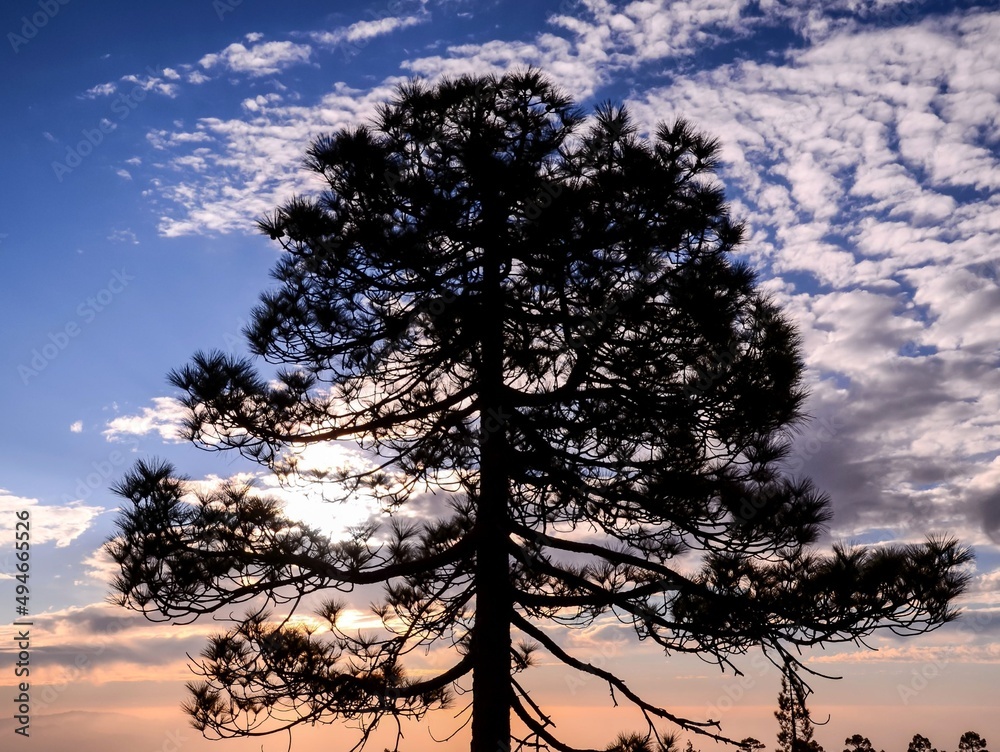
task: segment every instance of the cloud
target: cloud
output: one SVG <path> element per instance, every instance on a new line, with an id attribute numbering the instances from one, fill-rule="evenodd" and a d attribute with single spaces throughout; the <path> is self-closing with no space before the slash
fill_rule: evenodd
<path id="1" fill-rule="evenodd" d="M 147 66 L 146 75 L 126 74 L 118 80 L 126 85 L 121 87 L 116 82 L 108 82 L 96 85 L 88 89 L 82 94 L 80 98 L 92 99 L 109 96 L 118 92 L 120 88 L 130 91 L 137 89 L 144 91 L 152 91 L 171 98 L 177 97 L 179 93 L 179 85 L 170 82 L 180 80 L 181 76 L 178 72 L 170 68 L 156 70 Z"/>
<path id="2" fill-rule="evenodd" d="M 241 107 L 246 111 L 255 113 L 264 111 L 269 106 L 282 101 L 282 96 L 277 93 L 270 93 L 266 95 L 258 95 L 253 98 L 247 98 L 241 103 Z"/>
<path id="3" fill-rule="evenodd" d="M 861 663 L 886 662 L 952 664 L 950 663 L 995 664 L 1000 663 L 1000 644 L 992 643 L 981 644 L 931 647 L 924 645 L 910 645 L 899 647 L 881 647 L 877 650 L 867 650 L 839 653 L 833 655 L 812 657 L 810 662 L 818 664 L 831 663 Z"/>
<path id="4" fill-rule="evenodd" d="M 682 60 L 722 44 L 747 37 L 763 29 L 779 26 L 789 28 L 805 39 L 816 42 L 841 32 L 857 29 L 864 18 L 881 21 L 888 10 L 909 0 L 834 0 L 819 5 L 806 0 L 760 3 L 745 0 L 639 0 L 625 4 L 614 4 L 605 0 L 587 0 L 573 5 L 574 13 L 557 12 L 547 19 L 552 32 L 539 33 L 532 42 L 499 40 L 448 47 L 447 55 L 426 57 L 405 62 L 405 67 L 428 78 L 472 72 L 501 72 L 515 66 L 533 65 L 539 67 L 579 97 L 587 97 L 609 80 L 612 73 L 631 72 L 662 60 Z"/>
<path id="5" fill-rule="evenodd" d="M 111 82 L 106 82 L 92 87 L 84 92 L 83 97 L 90 99 L 96 98 L 100 96 L 109 96 L 117 91 L 117 87 L 115 83 Z"/>
<path id="6" fill-rule="evenodd" d="M 83 430 L 83 425 L 82 421 L 77 421 L 73 422 L 70 426 L 70 431 L 74 433 L 81 433 Z"/>
<path id="7" fill-rule="evenodd" d="M 118 243 L 123 243 L 135 245 L 140 244 L 134 232 L 128 228 L 123 229 L 116 229 L 108 236 L 108 240 Z M 121 172 L 128 172 L 123 170 Z M 128 179 L 131 179 L 130 175 Z"/>
<path id="8" fill-rule="evenodd" d="M 796 472 L 813 477 L 834 498 L 834 535 L 877 540 L 884 531 L 912 541 L 929 532 L 952 532 L 983 546 L 1000 544 L 1000 477 L 994 461 L 1000 441 L 1000 379 L 995 364 L 996 341 L 1000 341 L 1000 194 L 1000 98 L 992 73 L 1000 67 L 1000 14 L 980 11 L 935 15 L 918 21 L 908 4 L 888 1 L 811 3 L 638 2 L 623 6 L 588 0 L 576 15 L 552 15 L 547 30 L 516 41 L 491 39 L 404 61 L 404 71 L 429 77 L 506 70 L 518 65 L 538 65 L 579 100 L 596 95 L 608 81 L 640 75 L 668 59 L 684 60 L 693 53 L 779 25 L 798 33 L 801 41 L 760 60 L 742 60 L 700 68 L 687 62 L 645 82 L 626 102 L 645 129 L 682 115 L 722 140 L 722 176 L 734 214 L 747 221 L 750 233 L 741 254 L 760 270 L 763 283 L 801 329 L 812 397 L 805 408 L 816 420 L 796 439 Z M 193 127 L 159 131 L 149 137 L 173 174 L 156 192 L 171 207 L 160 216 L 159 231 L 166 236 L 253 231 L 252 219 L 296 194 L 318 188 L 298 165 L 313 136 L 365 121 L 401 78 L 391 77 L 364 91 L 340 84 L 330 93 L 305 105 L 272 95 L 245 99 L 241 119 L 202 117 Z M 391 27 L 391 23 L 313 34 L 315 44 L 364 34 Z"/>
<path id="9" fill-rule="evenodd" d="M 275 41 L 253 45 L 249 48 L 240 43 L 233 43 L 220 52 L 206 55 L 198 61 L 203 68 L 210 69 L 218 67 L 233 73 L 246 73 L 253 77 L 275 74 L 288 67 L 309 61 L 312 51 L 309 45 L 295 43 L 288 41 Z"/>
<path id="10" fill-rule="evenodd" d="M 279 103 L 274 95 L 257 97 L 242 103 L 251 119 L 201 118 L 190 131 L 158 131 L 148 135 L 153 145 L 174 154 L 167 163 L 182 179 L 165 183 L 160 193 L 176 208 L 172 215 L 162 215 L 159 224 L 160 235 L 171 237 L 193 234 L 254 230 L 254 219 L 296 193 L 312 191 L 317 186 L 314 177 L 302 170 L 301 161 L 305 148 L 318 135 L 359 123 L 373 116 L 378 105 L 393 93 L 393 85 L 385 84 L 364 92 L 339 84 L 313 107 Z M 193 173 L 201 174 L 201 178 L 192 181 L 188 177 Z M 197 145 L 192 151 L 181 153 L 191 145 Z"/>
<path id="11" fill-rule="evenodd" d="M 323 47 L 348 51 L 357 51 L 371 40 L 377 37 L 427 22 L 430 18 L 429 14 L 425 13 L 421 15 L 412 15 L 400 17 L 386 17 L 374 20 L 366 20 L 357 22 L 346 27 L 342 27 L 330 32 L 313 32 L 308 37 Z"/>
<path id="12" fill-rule="evenodd" d="M 984 72 L 1000 64 L 1000 55 L 989 40 L 1000 31 L 1000 15 L 975 11 L 889 27 L 831 29 L 780 62 L 741 61 L 677 78 L 667 86 L 649 88 L 631 105 L 645 127 L 680 114 L 723 140 L 723 176 L 737 214 L 748 221 L 751 233 L 743 254 L 763 270 L 768 286 L 801 328 L 813 395 L 807 409 L 814 416 L 837 416 L 839 432 L 804 460 L 801 469 L 834 495 L 836 532 L 849 536 L 888 527 L 906 538 L 946 530 L 986 543 L 985 532 L 996 529 L 993 497 L 978 485 L 1000 443 L 995 352 L 1000 336 L 1000 292 L 994 260 L 1000 238 L 1000 199 L 996 194 L 1000 103 Z"/>
<path id="13" fill-rule="evenodd" d="M 602 0 L 593 0 L 583 4 L 590 14 L 558 15 L 549 20 L 553 25 L 566 29 L 578 35 L 584 47 L 600 47 L 630 63 L 682 56 L 718 43 L 722 32 L 746 34 L 751 21 L 742 13 L 752 4 L 745 0 L 691 0 L 681 3 L 664 0 L 642 0 L 619 7 Z"/>
<path id="14" fill-rule="evenodd" d="M 168 165 L 182 174 L 198 173 L 204 177 L 193 183 L 171 181 L 162 194 L 181 212 L 162 215 L 159 225 L 160 233 L 169 237 L 195 233 L 245 231 L 252 228 L 252 220 L 286 198 L 313 185 L 300 171 L 301 155 L 314 135 L 361 122 L 374 114 L 374 107 L 388 96 L 402 77 L 391 77 L 366 92 L 338 84 L 332 92 L 310 106 L 279 106 L 275 95 L 243 100 L 247 120 L 200 119 L 194 131 L 157 131 L 149 135 L 155 148 L 166 149 L 197 141 L 207 145 L 201 153 L 177 155 Z M 533 41 L 491 41 L 448 48 L 447 56 L 433 56 L 404 61 L 404 70 L 430 78 L 472 72 L 502 72 L 516 66 L 537 65 L 578 97 L 587 97 L 609 79 L 612 72 L 656 55 L 649 47 L 655 34 L 673 39 L 679 54 L 692 48 L 700 38 L 695 31 L 699 24 L 727 24 L 737 29 L 741 5 L 700 1 L 687 10 L 669 4 L 633 3 L 621 15 L 604 2 L 589 2 L 577 20 L 560 14 L 551 18 L 552 27 L 560 33 L 541 33 Z M 238 42 L 201 60 L 202 67 L 265 75 L 311 59 L 311 47 L 287 42 L 262 42 L 257 34 L 246 37 L 250 47 Z M 321 46 L 361 45 L 372 38 L 424 22 L 430 15 L 421 13 L 363 21 L 332 31 L 311 33 L 308 37 Z"/>
<path id="15" fill-rule="evenodd" d="M 108 422 L 103 434 L 108 441 L 120 441 L 130 436 L 143 436 L 156 432 L 165 443 L 178 443 L 182 440 L 182 426 L 187 414 L 186 408 L 177 400 L 167 397 L 153 398 L 153 406 L 144 408 L 137 414 L 117 417 Z"/>
<path id="16" fill-rule="evenodd" d="M 105 511 L 103 507 L 87 506 L 80 502 L 58 505 L 41 504 L 37 499 L 15 496 L 0 488 L 0 548 L 14 548 L 15 530 L 18 519 L 16 513 L 26 511 L 30 514 L 30 540 L 32 545 L 40 545 L 53 542 L 60 548 L 67 546 L 89 529 L 96 517 Z"/>
<path id="17" fill-rule="evenodd" d="M 138 88 L 144 91 L 151 91 L 161 94 L 170 98 L 175 98 L 178 96 L 180 89 L 178 85 L 174 83 L 168 83 L 164 81 L 163 71 L 158 71 L 146 76 L 131 74 L 122 77 L 121 81 L 128 84 L 132 84 L 131 89 Z"/>
<path id="18" fill-rule="evenodd" d="M 32 615 L 32 657 L 39 661 L 39 684 L 57 686 L 84 681 L 95 684 L 117 681 L 182 681 L 191 677 L 184 654 L 196 655 L 205 645 L 210 634 L 221 631 L 217 624 L 172 625 L 167 630 L 148 621 L 141 614 L 108 604 L 101 603 L 66 608 Z M 16 652 L 17 646 L 13 644 L 0 646 L 0 654 Z"/>

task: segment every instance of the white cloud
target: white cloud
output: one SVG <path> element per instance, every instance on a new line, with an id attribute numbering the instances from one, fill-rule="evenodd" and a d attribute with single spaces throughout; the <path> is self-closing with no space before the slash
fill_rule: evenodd
<path id="1" fill-rule="evenodd" d="M 117 175 L 125 180 L 130 181 L 132 180 L 132 175 L 127 169 L 121 168 L 116 171 Z"/>
<path id="2" fill-rule="evenodd" d="M 949 530 L 986 544 L 989 529 L 1000 540 L 1000 497 L 973 486 L 1000 448 L 995 360 L 1000 336 L 1000 290 L 995 260 L 1000 241 L 1000 198 L 996 194 L 1000 163 L 996 149 L 1000 119 L 997 84 L 982 72 L 1000 67 L 1000 55 L 991 40 L 1000 32 L 1000 14 L 967 12 L 896 27 L 829 29 L 782 62 L 740 62 L 677 78 L 671 85 L 648 90 L 632 108 L 646 125 L 681 114 L 723 140 L 723 176 L 738 215 L 748 219 L 752 232 L 744 253 L 771 278 L 769 286 L 802 328 L 813 393 L 809 413 L 839 416 L 841 429 L 804 467 L 834 496 L 837 532 L 850 535 L 881 527 L 918 538 L 925 532 Z"/>
<path id="3" fill-rule="evenodd" d="M 347 530 L 382 514 L 379 504 L 368 495 L 357 493 L 344 500 L 344 486 L 330 479 L 317 477 L 314 473 L 333 473 L 337 468 L 350 467 L 356 471 L 374 468 L 372 460 L 346 441 L 331 445 L 310 447 L 300 454 L 302 461 L 298 468 L 299 476 L 287 475 L 280 479 L 273 473 L 242 473 L 225 478 L 214 475 L 186 482 L 192 494 L 189 500 L 194 501 L 194 494 L 211 494 L 227 482 L 252 485 L 259 494 L 282 502 L 284 514 L 290 519 L 311 526 L 334 539 L 346 538 Z"/>
<path id="4" fill-rule="evenodd" d="M 85 98 L 92 99 L 102 96 L 108 96 L 115 93 L 118 90 L 116 84 L 112 82 L 105 82 L 107 83 L 99 84 L 86 90 L 83 95 Z"/>
<path id="5" fill-rule="evenodd" d="M 89 529 L 94 519 L 105 510 L 101 507 L 89 506 L 76 502 L 63 505 L 41 504 L 37 499 L 15 496 L 0 488 L 0 548 L 13 548 L 18 512 L 27 511 L 30 515 L 30 539 L 32 546 L 53 542 L 59 547 L 65 547 Z"/>
<path id="6" fill-rule="evenodd" d="M 164 186 L 162 193 L 179 211 L 180 216 L 162 216 L 159 225 L 160 234 L 168 237 L 207 232 L 251 231 L 254 219 L 296 193 L 315 190 L 317 182 L 301 169 L 301 159 L 305 149 L 315 136 L 359 123 L 373 116 L 378 105 L 393 93 L 393 85 L 385 84 L 368 91 L 361 91 L 339 84 L 315 106 L 281 105 L 274 94 L 244 102 L 244 107 L 253 118 L 249 120 L 200 119 L 192 131 L 158 131 L 147 136 L 156 147 L 176 153 L 168 164 L 183 175 L 202 174 L 203 178 L 195 182 L 174 181 Z M 179 148 L 191 144 L 203 145 L 206 150 L 181 154 Z"/>
<path id="7" fill-rule="evenodd" d="M 117 417 L 108 422 L 103 434 L 109 441 L 119 441 L 130 436 L 143 436 L 156 432 L 166 443 L 177 443 L 181 441 L 182 424 L 187 415 L 186 408 L 175 399 L 167 397 L 153 398 L 153 406 L 144 408 L 137 414 Z"/>
<path id="8" fill-rule="evenodd" d="M 316 32 L 309 35 L 312 40 L 325 47 L 350 51 L 359 49 L 371 39 L 391 33 L 395 31 L 424 23 L 430 19 L 429 14 L 398 17 L 387 17 L 374 20 L 365 20 L 357 22 L 346 27 L 342 27 L 330 32 Z"/>
<path id="9" fill-rule="evenodd" d="M 170 98 L 175 98 L 178 96 L 180 89 L 178 85 L 174 83 L 167 83 L 162 76 L 156 73 L 152 73 L 147 76 L 142 76 L 131 74 L 122 77 L 122 81 L 128 84 L 131 84 L 130 89 L 139 88 L 144 91 L 152 91 L 161 94 Z"/>
<path id="10" fill-rule="evenodd" d="M 592 15 L 590 19 L 561 15 L 554 18 L 553 23 L 578 34 L 590 44 L 596 44 L 614 49 L 617 53 L 643 61 L 684 55 L 714 43 L 720 31 L 746 30 L 749 23 L 742 13 L 750 3 L 745 0 L 690 0 L 678 3 L 667 0 L 641 0 L 618 7 L 602 0 L 585 3 Z"/>
<path id="11" fill-rule="evenodd" d="M 200 65 L 208 70 L 218 66 L 233 73 L 246 73 L 254 77 L 274 74 L 293 65 L 308 62 L 313 49 L 308 45 L 295 43 L 288 41 L 274 41 L 254 45 L 249 48 L 240 43 L 233 43 L 220 52 L 206 55 L 199 60 Z"/>
<path id="12" fill-rule="evenodd" d="M 501 74 L 513 68 L 533 66 L 543 70 L 553 81 L 578 97 L 588 97 L 609 80 L 611 61 L 603 46 L 579 35 L 572 40 L 551 33 L 543 33 L 533 42 L 495 40 L 480 44 L 468 44 L 449 47 L 446 55 L 432 56 L 404 61 L 402 68 L 433 81 L 445 76 L 457 76 L 465 74 Z"/>
<path id="13" fill-rule="evenodd" d="M 1000 379 L 996 376 L 995 351 L 1000 332 L 1000 269 L 995 260 L 1000 241 L 999 158 L 1000 86 L 989 72 L 1000 69 L 1000 14 L 980 12 L 935 16 L 917 23 L 891 18 L 903 6 L 890 2 L 777 3 L 639 2 L 620 7 L 589 0 L 577 17 L 553 16 L 549 31 L 518 41 L 493 40 L 451 47 L 443 54 L 407 60 L 404 69 L 433 79 L 446 74 L 501 72 L 518 65 L 537 64 L 578 99 L 593 95 L 611 78 L 669 56 L 678 57 L 779 21 L 791 25 L 808 41 L 759 62 L 743 61 L 689 73 L 676 69 L 662 86 L 647 86 L 627 104 L 644 126 L 681 114 L 723 140 L 723 174 L 735 214 L 749 221 L 750 236 L 742 253 L 761 270 L 764 281 L 802 328 L 813 396 L 807 410 L 839 420 L 836 435 L 808 456 L 803 470 L 834 495 L 837 534 L 852 535 L 883 527 L 912 538 L 933 530 L 952 530 L 988 544 L 987 531 L 1000 543 L 1000 493 L 978 486 L 1000 446 Z M 251 220 L 295 194 L 317 188 L 299 168 L 302 153 L 314 135 L 365 121 L 399 79 L 389 79 L 364 92 L 341 85 L 318 102 L 303 106 L 267 96 L 245 99 L 243 119 L 202 118 L 193 128 L 157 132 L 150 140 L 169 155 L 167 166 L 177 174 L 157 192 L 174 206 L 160 220 L 162 235 L 253 230 Z"/>
<path id="14" fill-rule="evenodd" d="M 77 421 L 73 422 L 70 426 L 70 431 L 73 433 L 81 433 L 83 430 L 83 425 L 82 421 Z"/>
<path id="15" fill-rule="evenodd" d="M 246 111 L 256 113 L 269 106 L 282 100 L 282 95 L 275 93 L 270 93 L 266 95 L 258 95 L 255 97 L 246 99 L 241 103 L 241 107 Z"/>

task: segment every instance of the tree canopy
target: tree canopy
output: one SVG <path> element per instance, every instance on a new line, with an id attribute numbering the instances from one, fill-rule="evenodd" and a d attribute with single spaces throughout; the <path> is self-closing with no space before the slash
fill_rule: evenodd
<path id="1" fill-rule="evenodd" d="M 976 732 L 969 731 L 962 734 L 958 746 L 958 752 L 988 752 L 987 747 L 988 742 Z"/>
<path id="2" fill-rule="evenodd" d="M 781 684 L 781 689 L 778 699 L 778 708 L 774 714 L 779 724 L 777 739 L 779 746 L 777 752 L 824 752 L 823 748 L 813 737 L 815 728 L 806 702 L 807 688 L 790 663 L 785 666 Z"/>
<path id="3" fill-rule="evenodd" d="M 876 752 L 870 740 L 860 734 L 855 734 L 845 740 L 845 745 L 848 745 L 843 752 Z"/>
<path id="4" fill-rule="evenodd" d="M 382 720 L 415 717 L 454 701 L 456 687 L 472 690 L 468 712 L 474 752 L 490 752 L 526 744 L 572 751 L 532 693 L 529 670 L 536 652 L 602 682 L 636 709 L 645 726 L 629 743 L 668 746 L 661 724 L 727 740 L 716 719 L 682 717 L 634 691 L 626 679 L 575 654 L 545 626 L 621 623 L 668 654 L 691 653 L 732 671 L 739 655 L 758 647 L 786 667 L 809 645 L 857 640 L 879 628 L 915 635 L 953 619 L 952 599 L 963 590 L 968 552 L 953 541 L 889 547 L 812 550 L 828 518 L 828 499 L 807 481 L 782 472 L 805 396 L 797 332 L 734 254 L 745 228 L 731 217 L 715 173 L 720 145 L 680 119 L 641 135 L 625 108 L 605 103 L 588 116 L 541 74 L 531 71 L 403 85 L 370 123 L 315 140 L 305 163 L 327 186 L 320 195 L 295 197 L 261 220 L 259 229 L 282 245 L 273 288 L 262 295 L 246 331 L 251 356 L 200 353 L 169 377 L 189 411 L 187 437 L 205 449 L 237 452 L 285 478 L 376 498 L 386 514 L 342 538 L 287 518 L 277 501 L 235 482 L 199 494 L 172 466 L 142 461 L 116 487 L 126 501 L 109 551 L 122 570 L 114 586 L 121 604 L 155 619 L 188 620 L 248 608 L 227 632 L 214 637 L 195 666 L 204 681 L 191 685 L 190 714 L 206 735 L 237 736 L 270 733 L 306 722 L 357 722 L 363 743 Z M 352 440 L 372 458 L 371 466 L 306 471 L 301 448 Z M 383 597 L 372 607 L 385 631 L 360 634 L 343 624 L 344 593 L 380 583 Z M 415 680 L 406 672 L 408 654 L 428 646 L 453 651 L 451 667 Z M 416 496 L 448 495 L 452 511 L 418 520 L 405 516 Z M 306 631 L 287 618 L 304 603 L 315 608 L 325 627 Z"/>

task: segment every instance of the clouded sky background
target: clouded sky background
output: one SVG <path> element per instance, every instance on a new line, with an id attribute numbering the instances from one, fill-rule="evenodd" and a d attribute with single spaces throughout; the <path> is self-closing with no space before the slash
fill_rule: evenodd
<path id="1" fill-rule="evenodd" d="M 0 623 L 14 620 L 13 511 L 32 510 L 33 732 L 22 748 L 97 750 L 113 739 L 131 749 L 258 750 L 261 742 L 203 743 L 178 709 L 187 674 L 184 652 L 197 653 L 213 626 L 158 627 L 104 604 L 110 570 L 96 553 L 112 529 L 116 499 L 107 489 L 139 457 L 168 457 L 195 480 L 251 470 L 233 458 L 200 452 L 176 440 L 177 410 L 164 375 L 199 349 L 242 351 L 241 328 L 277 257 L 277 247 L 254 232 L 254 219 L 292 194 L 320 187 L 299 166 L 312 137 L 363 121 L 405 79 L 537 65 L 588 108 L 605 99 L 627 104 L 644 129 L 682 115 L 722 140 L 724 182 L 734 210 L 751 228 L 743 252 L 801 329 L 812 394 L 791 467 L 831 493 L 835 515 L 827 539 L 881 544 L 952 533 L 975 547 L 977 558 L 963 621 L 917 640 L 871 639 L 878 652 L 856 647 L 813 653 L 809 665 L 842 681 L 817 680 L 811 704 L 816 719 L 832 718 L 816 735 L 829 750 L 853 732 L 870 737 L 877 748 L 900 749 L 918 731 L 946 750 L 969 728 L 999 742 L 1000 628 L 1000 169 L 1000 11 L 996 3 L 867 0 L 532 2 L 401 0 L 363 4 L 249 0 L 178 0 L 168 3 L 68 0 L 10 0 L 0 13 L 4 213 L 0 214 L 3 430 L 0 436 Z M 724 732 L 774 743 L 778 671 L 748 655 L 742 680 L 696 661 L 658 656 L 612 629 L 565 636 L 584 658 L 614 668 L 682 714 L 722 719 Z M 558 668 L 541 668 L 537 690 L 571 740 L 602 745 L 636 721 L 612 707 L 605 687 L 578 684 Z M 460 724 L 447 713 L 407 732 L 407 750 L 462 748 L 464 741 L 434 746 Z M 291 515 L 330 524 L 362 519 L 365 506 L 332 510 L 287 493 Z M 350 730 L 308 729 L 294 738 L 299 752 L 353 744 Z M 10 641 L 3 642 L 0 673 L 4 696 L 14 682 Z M 8 710 L 0 718 L 0 737 L 13 748 Z M 265 750 L 286 749 L 284 738 L 264 740 Z"/>

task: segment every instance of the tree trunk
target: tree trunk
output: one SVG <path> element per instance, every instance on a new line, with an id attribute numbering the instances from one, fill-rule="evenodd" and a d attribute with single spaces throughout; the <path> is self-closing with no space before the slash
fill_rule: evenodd
<path id="1" fill-rule="evenodd" d="M 499 270 L 496 265 L 487 263 L 484 272 L 482 343 L 480 410 L 480 471 L 476 529 L 476 614 L 472 640 L 473 661 L 472 752 L 508 752 L 510 739 L 510 650 L 511 644 L 510 627 L 512 603 L 508 547 L 508 504 L 509 500 L 507 427 L 503 401 L 503 309 Z"/>

